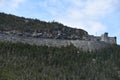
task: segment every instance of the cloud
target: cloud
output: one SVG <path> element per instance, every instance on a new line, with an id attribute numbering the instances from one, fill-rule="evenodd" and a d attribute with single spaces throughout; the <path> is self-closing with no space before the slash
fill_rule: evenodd
<path id="1" fill-rule="evenodd" d="M 22 3 L 26 1 L 27 0 L 1 0 L 0 3 L 0 11 L 4 11 L 8 10 L 9 11 L 17 9 L 20 5 Z"/>
<path id="2" fill-rule="evenodd" d="M 56 16 L 60 13 L 63 13 L 61 11 L 65 9 L 64 6 L 65 8 L 64 3 L 62 0 L 42 0 L 40 1 L 39 2 L 40 7 L 44 9 L 50 14 L 54 16 Z"/>
<path id="3" fill-rule="evenodd" d="M 91 34 L 95 34 L 97 32 L 101 34 L 101 32 L 102 32 L 106 31 L 107 27 L 107 26 L 103 24 L 101 20 L 105 17 L 113 12 L 116 8 L 120 7 L 120 5 L 119 7 L 120 1 L 118 0 L 44 0 L 44 4 L 43 6 L 41 1 L 41 6 L 45 8 L 49 13 L 53 15 L 54 19 L 58 21 L 63 23 L 72 27 L 81 28 L 86 30 Z"/>
<path id="4" fill-rule="evenodd" d="M 113 9 L 114 11 L 115 6 L 118 6 L 115 4 L 118 4 L 118 0 L 93 0 L 92 2 L 88 1 L 85 5 L 84 12 L 88 15 L 94 17 L 99 17 L 104 16 L 110 13 L 110 11 L 111 13 Z"/>
<path id="5" fill-rule="evenodd" d="M 107 18 L 105 17 L 107 16 L 114 15 L 113 12 L 120 9 L 120 0 L 0 0 L 0 11 L 6 11 L 8 12 L 16 10 L 17 13 L 18 12 L 19 12 L 20 15 L 21 10 L 27 11 L 26 12 L 27 16 L 29 12 L 33 13 L 28 15 L 30 16 L 31 15 L 36 16 L 37 19 L 39 17 L 40 19 L 44 17 L 45 21 L 46 19 L 51 20 L 55 20 L 60 22 L 66 25 L 77 28 L 81 28 L 87 31 L 91 34 L 95 34 L 96 32 L 101 34 L 103 32 L 107 31 L 109 26 L 103 23 L 103 19 Z M 24 7 L 21 7 L 22 2 L 23 3 L 25 3 Z M 39 16 L 34 15 L 32 14 L 36 14 Z M 17 12 L 17 9 L 20 10 L 18 11 Z M 24 2 L 27 1 L 27 3 Z M 38 5 L 39 3 L 39 7 Z M 21 8 L 19 9 L 17 8 Z M 48 19 L 49 18 L 51 19 Z"/>
<path id="6" fill-rule="evenodd" d="M 103 33 L 106 30 L 106 27 L 101 23 L 100 22 L 95 22 L 95 21 L 87 22 L 88 26 L 85 28 L 90 31 L 89 32 L 90 34 L 95 34 L 98 33 L 99 34 L 99 32 Z M 89 26 L 89 27 L 88 27 Z"/>
<path id="7" fill-rule="evenodd" d="M 20 4 L 26 1 L 24 0 L 11 0 L 10 4 L 12 4 L 11 7 L 15 8 L 19 7 Z"/>

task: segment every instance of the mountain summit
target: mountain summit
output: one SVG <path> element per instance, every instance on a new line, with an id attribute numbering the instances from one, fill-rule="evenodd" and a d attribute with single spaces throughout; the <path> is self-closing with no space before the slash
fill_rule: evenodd
<path id="1" fill-rule="evenodd" d="M 37 19 L 32 19 L 28 18 L 20 17 L 14 15 L 2 13 L 0 13 L 0 30 L 3 31 L 13 31 L 13 30 L 18 32 L 20 33 L 24 33 L 33 34 L 33 36 L 45 38 L 50 38 L 54 39 L 52 38 L 59 39 L 83 39 L 83 37 L 88 35 L 88 34 L 85 30 L 73 28 L 71 28 L 62 24 L 58 22 L 52 21 L 54 22 L 49 22 L 41 21 Z"/>

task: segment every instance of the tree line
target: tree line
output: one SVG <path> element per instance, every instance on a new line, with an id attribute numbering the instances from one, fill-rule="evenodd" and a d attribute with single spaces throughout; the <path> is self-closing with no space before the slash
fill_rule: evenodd
<path id="1" fill-rule="evenodd" d="M 120 70 L 120 46 L 114 45 L 112 45 L 112 46 L 98 51 L 90 52 L 89 51 L 85 52 L 79 49 L 78 49 L 71 44 L 70 46 L 64 47 L 55 47 L 41 46 L 31 45 L 23 43 L 17 42 L 18 43 L 4 42 L 0 42 L 0 80 L 118 80 L 120 79 L 118 71 Z"/>

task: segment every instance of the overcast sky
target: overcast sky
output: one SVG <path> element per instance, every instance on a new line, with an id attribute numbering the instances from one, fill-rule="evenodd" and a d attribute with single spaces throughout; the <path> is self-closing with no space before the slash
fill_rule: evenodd
<path id="1" fill-rule="evenodd" d="M 117 36 L 117 40 L 120 45 L 120 42 L 120 5 L 120 0 L 0 0 L 0 12 L 3 12 L 13 14 L 19 16 L 21 16 L 29 18 L 36 18 L 45 21 L 57 21 L 64 24 L 65 25 L 76 28 L 80 28 L 86 30 L 89 34 L 94 35 L 95 35 L 99 36 L 105 32 L 108 32 L 110 36 Z"/>

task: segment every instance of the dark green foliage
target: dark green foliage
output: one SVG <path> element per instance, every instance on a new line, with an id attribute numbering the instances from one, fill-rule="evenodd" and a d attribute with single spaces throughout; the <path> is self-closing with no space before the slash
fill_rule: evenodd
<path id="1" fill-rule="evenodd" d="M 39 46 L 26 44 L 20 43 L 0 42 L 0 80 L 120 80 L 120 79 L 118 76 L 118 71 L 120 68 L 120 46 L 117 46 L 115 45 L 100 51 L 92 52 L 84 52 L 80 50 L 79 50 L 72 45 L 65 47 L 58 48 L 56 47 Z"/>

